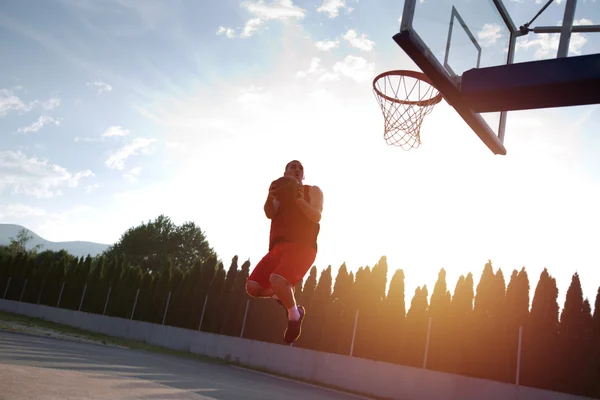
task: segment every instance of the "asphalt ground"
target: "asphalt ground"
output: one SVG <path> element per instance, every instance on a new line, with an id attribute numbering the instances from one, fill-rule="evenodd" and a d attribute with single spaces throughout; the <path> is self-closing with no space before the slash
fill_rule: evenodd
<path id="1" fill-rule="evenodd" d="M 49 400 L 144 399 L 186 400 L 215 399 L 223 400 L 236 399 L 259 399 L 263 400 L 278 399 L 298 400 L 315 399 L 347 400 L 366 399 L 362 397 L 224 364 L 207 362 L 138 350 L 9 332 L 0 331 L 0 400 L 24 400 L 45 399 Z"/>

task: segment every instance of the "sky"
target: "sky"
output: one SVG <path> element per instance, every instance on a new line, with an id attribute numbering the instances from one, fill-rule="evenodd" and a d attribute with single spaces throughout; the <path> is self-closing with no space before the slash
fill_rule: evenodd
<path id="1" fill-rule="evenodd" d="M 316 265 L 319 272 L 331 264 L 334 276 L 342 262 L 353 272 L 387 257 L 391 276 L 398 267 L 405 271 L 408 303 L 417 286 L 427 284 L 430 295 L 440 269 L 445 268 L 451 293 L 460 274 L 473 273 L 477 284 L 486 261 L 503 270 L 507 285 L 512 270 L 527 267 L 532 292 L 544 267 L 558 282 L 560 307 L 574 271 L 580 274 L 585 295 L 593 305 L 600 280 L 595 245 L 600 241 L 600 165 L 598 161 L 600 121 L 598 105 L 513 112 L 508 114 L 504 156 L 495 156 L 444 100 L 423 120 L 420 148 L 407 151 L 386 144 L 383 138 L 384 118 L 372 91 L 372 79 L 381 72 L 394 69 L 419 70 L 391 38 L 398 31 L 403 8 L 402 0 L 222 0 L 216 1 L 160 0 L 25 0 L 1 3 L 0 10 L 0 195 L 0 222 L 21 224 L 50 241 L 84 240 L 110 244 L 116 242 L 127 229 L 165 214 L 178 224 L 193 220 L 205 233 L 227 268 L 234 254 L 255 265 L 267 251 L 269 224 L 262 209 L 270 182 L 282 175 L 285 163 L 296 158 L 304 164 L 307 184 L 319 185 L 325 197 Z M 516 62 L 554 57 L 558 46 L 558 35 L 529 35 L 518 40 Z M 484 45 L 484 63 L 495 63 L 505 49 L 489 45 L 502 42 L 504 31 L 493 25 L 498 16 L 486 15 L 472 25 Z M 445 45 L 451 1 L 444 0 L 432 25 L 420 25 L 424 35 Z M 531 19 L 543 5 L 539 0 L 509 0 L 505 3 L 518 27 Z M 573 34 L 569 55 L 599 53 L 600 34 Z M 580 0 L 575 17 L 578 24 L 599 24 L 596 0 Z M 566 2 L 556 0 L 532 25 L 559 25 Z M 427 20 L 429 0 L 418 3 L 418 17 Z M 460 53 L 453 53 L 454 62 L 466 62 Z"/>

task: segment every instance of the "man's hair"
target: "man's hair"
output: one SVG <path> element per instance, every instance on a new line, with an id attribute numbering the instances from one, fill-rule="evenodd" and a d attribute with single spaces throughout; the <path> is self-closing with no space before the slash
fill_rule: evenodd
<path id="1" fill-rule="evenodd" d="M 289 162 L 288 162 L 285 167 L 285 170 L 287 170 L 290 165 L 295 162 L 301 164 L 299 165 L 303 166 L 301 162 L 297 160 L 293 160 Z"/>

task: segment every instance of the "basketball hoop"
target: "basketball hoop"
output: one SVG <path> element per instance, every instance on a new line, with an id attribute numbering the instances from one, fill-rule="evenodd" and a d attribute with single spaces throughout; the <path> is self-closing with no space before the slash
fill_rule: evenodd
<path id="1" fill-rule="evenodd" d="M 420 130 L 423 118 L 431 112 L 434 106 L 441 101 L 442 96 L 425 74 L 416 71 L 400 70 L 382 72 L 373 79 L 373 89 L 377 100 L 381 108 L 384 118 L 384 137 L 388 145 L 395 145 L 407 150 L 418 147 L 421 143 L 420 136 Z"/>

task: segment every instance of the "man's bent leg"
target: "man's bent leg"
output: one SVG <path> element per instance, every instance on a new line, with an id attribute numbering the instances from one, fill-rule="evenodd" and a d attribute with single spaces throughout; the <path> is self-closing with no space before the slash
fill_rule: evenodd
<path id="1" fill-rule="evenodd" d="M 246 291 L 249 296 L 256 298 L 269 298 L 274 296 L 274 292 L 272 287 L 264 288 L 259 282 L 251 280 L 246 281 Z"/>
<path id="2" fill-rule="evenodd" d="M 288 327 L 285 333 L 284 338 L 287 343 L 292 343 L 300 336 L 302 323 L 305 313 L 303 306 L 297 306 L 292 288 L 299 282 L 300 282 L 311 267 L 316 257 L 316 249 L 301 244 L 293 243 L 286 243 L 282 249 L 283 253 L 278 266 L 270 276 L 270 283 L 275 293 L 288 311 Z"/>
<path id="3" fill-rule="evenodd" d="M 246 286 L 246 291 L 249 296 L 257 298 L 267 298 L 275 296 L 270 283 L 270 276 L 277 266 L 279 262 L 280 255 L 276 247 L 276 249 L 270 251 L 261 259 L 247 279 Z"/>
<path id="4" fill-rule="evenodd" d="M 279 275 L 275 274 L 270 274 L 270 281 L 271 287 L 274 293 L 285 308 L 288 312 L 288 318 L 297 320 L 299 316 L 296 309 L 296 303 L 292 287 L 285 278 Z"/>

